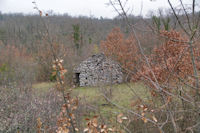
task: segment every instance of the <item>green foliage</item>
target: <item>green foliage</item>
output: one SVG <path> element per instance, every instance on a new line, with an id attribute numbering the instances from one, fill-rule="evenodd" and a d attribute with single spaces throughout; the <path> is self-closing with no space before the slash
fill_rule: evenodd
<path id="1" fill-rule="evenodd" d="M 93 38 L 89 37 L 89 44 L 93 43 L 92 42 L 92 39 Z"/>
<path id="2" fill-rule="evenodd" d="M 161 25 L 161 21 L 160 17 L 153 16 L 152 18 L 153 22 L 155 25 L 158 31 L 160 31 Z"/>
<path id="3" fill-rule="evenodd" d="M 56 75 L 50 75 L 50 81 L 52 82 L 56 81 Z"/>
<path id="4" fill-rule="evenodd" d="M 6 40 L 6 34 L 5 30 L 1 29 L 0 30 L 0 39 L 4 44 Z"/>
<path id="5" fill-rule="evenodd" d="M 7 64 L 2 64 L 0 67 L 0 84 L 4 84 L 8 83 L 8 80 L 10 82 L 16 80 L 15 77 L 16 79 L 16 74 L 14 70 Z"/>
<path id="6" fill-rule="evenodd" d="M 6 64 L 2 64 L 0 67 L 0 74 L 1 72 L 5 72 L 9 71 L 9 66 Z"/>
<path id="7" fill-rule="evenodd" d="M 0 20 L 3 20 L 3 16 L 1 12 L 0 13 Z"/>
<path id="8" fill-rule="evenodd" d="M 73 30 L 73 38 L 75 46 L 77 50 L 80 48 L 80 37 L 81 39 L 80 34 L 80 28 L 79 24 L 74 24 L 73 26 L 72 24 Z"/>
<path id="9" fill-rule="evenodd" d="M 169 31 L 170 27 L 170 23 L 169 25 L 170 21 L 170 18 L 168 16 L 165 21 L 165 19 L 162 19 L 163 24 L 164 26 L 164 30 Z"/>
<path id="10" fill-rule="evenodd" d="M 160 31 L 161 29 L 162 24 L 164 26 L 164 30 L 169 31 L 170 27 L 170 19 L 168 16 L 165 20 L 165 18 L 160 19 L 162 18 L 154 16 L 152 18 L 153 22 L 155 25 L 157 30 Z"/>

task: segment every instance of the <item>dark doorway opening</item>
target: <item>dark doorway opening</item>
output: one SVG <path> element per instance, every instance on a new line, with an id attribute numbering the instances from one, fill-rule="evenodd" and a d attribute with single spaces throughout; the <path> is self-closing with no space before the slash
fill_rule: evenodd
<path id="1" fill-rule="evenodd" d="M 80 76 L 79 78 L 80 73 L 75 73 L 76 82 L 75 80 L 75 82 L 78 87 L 80 84 Z"/>

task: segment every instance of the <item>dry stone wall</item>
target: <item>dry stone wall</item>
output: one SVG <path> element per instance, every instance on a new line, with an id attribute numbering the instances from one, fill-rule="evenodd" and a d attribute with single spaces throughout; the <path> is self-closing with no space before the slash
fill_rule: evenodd
<path id="1" fill-rule="evenodd" d="M 78 66 L 75 68 L 74 72 L 76 75 L 76 79 L 74 80 L 78 80 L 80 81 L 76 81 L 79 85 L 80 86 L 94 86 L 111 84 L 122 83 L 123 81 L 123 75 L 122 70 L 119 64 L 116 62 L 108 58 L 103 54 L 96 54 L 84 61 Z M 78 76 L 80 77 L 77 77 Z"/>

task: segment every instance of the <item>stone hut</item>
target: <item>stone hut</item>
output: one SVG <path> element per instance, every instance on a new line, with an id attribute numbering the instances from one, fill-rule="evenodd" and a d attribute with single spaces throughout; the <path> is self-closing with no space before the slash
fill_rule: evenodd
<path id="1" fill-rule="evenodd" d="M 123 75 L 122 70 L 119 64 L 116 62 L 108 58 L 103 54 L 101 53 L 102 54 L 97 54 L 90 57 L 84 61 L 81 62 L 74 70 L 74 80 L 76 85 L 81 86 L 91 86 L 106 85 L 120 83 L 124 82 L 123 81 Z"/>

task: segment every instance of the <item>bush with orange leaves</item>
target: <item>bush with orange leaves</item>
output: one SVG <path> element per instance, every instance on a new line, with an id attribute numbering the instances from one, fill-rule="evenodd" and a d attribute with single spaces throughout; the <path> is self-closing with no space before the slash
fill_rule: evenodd
<path id="1" fill-rule="evenodd" d="M 138 73 L 138 77 L 141 78 L 148 79 L 145 77 L 151 78 L 151 80 L 155 82 L 155 79 L 156 78 L 159 83 L 166 83 L 171 81 L 175 83 L 175 81 L 180 80 L 187 80 L 185 79 L 192 81 L 194 80 L 193 73 L 192 59 L 191 56 L 190 45 L 188 45 L 189 42 L 190 41 L 181 36 L 182 35 L 178 32 L 174 31 L 167 32 L 169 31 L 161 31 L 161 37 L 165 37 L 165 42 L 161 45 L 155 48 L 154 49 L 152 53 L 149 57 L 149 62 L 151 66 L 151 68 L 150 68 L 145 64 L 143 65 L 141 70 Z M 194 46 L 193 45 L 194 55 L 195 57 L 200 57 L 200 52 L 198 48 Z M 195 63 L 197 67 L 197 69 L 200 69 L 200 64 L 198 60 L 198 58 L 195 58 Z M 151 70 L 152 70 L 155 75 L 155 78 L 153 77 Z"/>
<path id="2" fill-rule="evenodd" d="M 132 36 L 127 37 L 129 38 L 125 38 L 125 36 L 121 32 L 119 28 L 114 28 L 108 35 L 106 39 L 106 40 L 101 42 L 101 47 L 105 55 L 112 58 L 113 59 L 119 62 L 125 70 L 127 70 L 135 72 L 138 65 L 138 63 L 139 55 L 137 46 L 135 45 L 136 43 L 135 38 Z"/>

